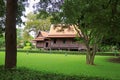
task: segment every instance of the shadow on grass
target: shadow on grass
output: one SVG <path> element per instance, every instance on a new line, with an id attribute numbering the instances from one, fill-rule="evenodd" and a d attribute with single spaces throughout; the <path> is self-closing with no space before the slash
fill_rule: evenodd
<path id="1" fill-rule="evenodd" d="M 1 65 L 0 68 L 0 80 L 109 80 L 111 79 L 107 79 L 98 77 L 91 77 L 80 75 L 82 76 L 74 76 L 76 75 L 70 76 L 61 74 L 49 73 L 36 71 L 25 68 L 24 67 L 16 69 L 6 70 L 5 71 L 4 66 Z"/>
<path id="2" fill-rule="evenodd" d="M 120 55 L 119 57 L 113 58 L 108 59 L 108 61 L 115 63 L 118 63 L 119 65 L 120 61 Z"/>

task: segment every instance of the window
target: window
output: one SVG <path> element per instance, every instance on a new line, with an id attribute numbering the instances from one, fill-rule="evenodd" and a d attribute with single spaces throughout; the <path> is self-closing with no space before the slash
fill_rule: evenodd
<path id="1" fill-rule="evenodd" d="M 66 42 L 65 38 L 63 41 L 63 44 L 67 43 Z"/>
<path id="2" fill-rule="evenodd" d="M 72 41 L 73 44 L 76 42 L 74 38 Z"/>
<path id="3" fill-rule="evenodd" d="M 56 44 L 56 39 L 55 40 L 54 38 L 53 43 Z"/>

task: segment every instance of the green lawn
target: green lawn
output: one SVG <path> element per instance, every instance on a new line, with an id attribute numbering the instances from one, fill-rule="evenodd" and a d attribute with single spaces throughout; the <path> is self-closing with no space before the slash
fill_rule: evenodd
<path id="1" fill-rule="evenodd" d="M 95 61 L 96 66 L 95 64 L 95 66 L 87 65 L 85 63 L 85 55 L 69 55 L 65 56 L 64 54 L 37 54 L 35 53 L 31 54 L 27 54 L 20 52 L 19 51 L 17 58 L 18 56 L 18 58 L 17 62 L 18 60 L 17 66 L 20 67 L 25 67 L 29 69 L 32 69 L 37 71 L 57 73 L 61 73 L 67 75 L 79 75 L 96 76 L 101 77 L 110 78 L 114 80 L 115 79 L 120 79 L 120 64 L 108 62 L 107 59 L 111 57 L 112 56 L 96 56 Z M 0 65 L 3 65 L 4 63 L 4 53 L 2 52 L 0 52 Z"/>

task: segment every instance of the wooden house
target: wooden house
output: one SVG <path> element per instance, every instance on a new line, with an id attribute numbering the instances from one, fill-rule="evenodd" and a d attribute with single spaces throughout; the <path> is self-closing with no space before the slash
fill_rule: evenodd
<path id="1" fill-rule="evenodd" d="M 52 49 L 67 50 L 86 50 L 86 48 L 84 44 L 76 41 L 75 39 L 77 35 L 77 32 L 74 28 L 74 26 L 71 26 L 63 28 L 61 26 L 57 26 L 57 27 L 53 25 L 50 27 L 50 31 L 49 32 L 41 31 L 40 31 L 34 40 L 36 43 L 36 47 L 39 48 L 48 49 Z"/>

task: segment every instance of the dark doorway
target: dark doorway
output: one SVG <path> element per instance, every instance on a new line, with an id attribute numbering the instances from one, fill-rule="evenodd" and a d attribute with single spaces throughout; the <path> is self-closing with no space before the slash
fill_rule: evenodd
<path id="1" fill-rule="evenodd" d="M 55 39 L 54 39 L 53 42 L 55 45 L 57 40 Z"/>
<path id="2" fill-rule="evenodd" d="M 48 42 L 46 42 L 46 47 L 48 47 Z"/>

